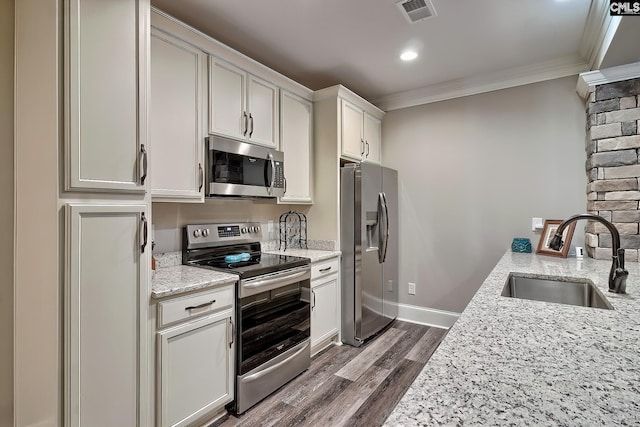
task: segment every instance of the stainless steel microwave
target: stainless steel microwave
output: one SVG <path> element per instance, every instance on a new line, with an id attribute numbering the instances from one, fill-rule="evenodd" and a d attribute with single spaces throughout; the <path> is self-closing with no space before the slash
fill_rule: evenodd
<path id="1" fill-rule="evenodd" d="M 209 136 L 207 140 L 206 178 L 207 182 L 206 197 L 232 196 L 239 197 L 265 197 L 270 198 L 281 197 L 285 194 L 286 180 L 284 174 L 284 153 L 265 147 L 216 136 Z"/>

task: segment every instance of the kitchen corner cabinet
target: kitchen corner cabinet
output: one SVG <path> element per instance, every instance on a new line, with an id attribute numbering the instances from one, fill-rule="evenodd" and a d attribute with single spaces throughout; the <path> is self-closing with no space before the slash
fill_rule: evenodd
<path id="1" fill-rule="evenodd" d="M 147 204 L 136 205 L 68 203 L 65 207 L 66 227 L 66 255 L 64 305 L 64 362 L 65 366 L 64 425 L 68 427 L 85 426 L 123 426 L 148 425 L 147 417 L 149 401 L 148 378 L 149 364 L 147 338 L 149 252 L 151 248 L 146 233 L 145 213 L 149 214 Z"/>
<path id="2" fill-rule="evenodd" d="M 64 106 L 65 152 L 65 189 L 69 191 L 110 191 L 145 192 L 147 183 L 146 110 L 146 87 L 148 32 L 148 3 L 143 0 L 109 2 L 102 0 L 68 0 L 64 2 L 65 82 Z"/>
<path id="3" fill-rule="evenodd" d="M 341 128 L 340 132 L 341 142 L 341 156 L 347 159 L 360 162 L 369 162 L 380 163 L 381 125 L 381 120 L 366 112 L 361 108 L 355 104 L 344 99 L 340 99 L 341 115 Z"/>
<path id="4" fill-rule="evenodd" d="M 313 200 L 312 195 L 313 163 L 312 159 L 313 125 L 313 106 L 311 102 L 282 89 L 280 103 L 281 109 L 280 150 L 284 152 L 284 162 L 286 183 L 284 196 L 279 198 L 279 203 L 290 204 L 311 204 Z"/>
<path id="5" fill-rule="evenodd" d="M 311 283 L 311 349 L 312 355 L 317 353 L 338 340 L 339 326 L 339 315 L 340 311 L 339 300 L 339 256 L 331 259 L 314 263 L 312 264 Z"/>
<path id="6" fill-rule="evenodd" d="M 234 360 L 233 317 L 234 285 L 219 288 L 215 290 L 165 300 L 158 303 L 157 362 L 156 388 L 157 392 L 156 424 L 161 427 L 198 425 L 224 411 L 224 406 L 234 399 Z"/>
<path id="7" fill-rule="evenodd" d="M 150 65 L 149 142 L 153 150 L 153 162 L 150 172 L 152 199 L 158 201 L 202 202 L 204 193 L 204 140 L 206 115 L 207 55 L 202 51 L 180 40 L 152 27 L 151 32 Z"/>
<path id="8" fill-rule="evenodd" d="M 277 86 L 267 81 L 250 74 L 235 66 L 214 56 L 210 56 L 209 65 L 209 132 L 242 140 L 251 143 L 278 148 L 279 134 L 279 90 Z"/>

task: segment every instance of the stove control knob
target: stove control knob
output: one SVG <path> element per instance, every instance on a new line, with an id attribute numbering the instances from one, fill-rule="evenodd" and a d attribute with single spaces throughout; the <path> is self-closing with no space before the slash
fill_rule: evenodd
<path id="1" fill-rule="evenodd" d="M 195 229 L 193 232 L 194 237 L 198 238 L 199 237 L 201 236 L 201 230 L 199 229 Z"/>
<path id="2" fill-rule="evenodd" d="M 247 227 L 244 227 L 241 229 L 241 233 L 245 234 L 246 233 L 249 231 Z"/>
<path id="3" fill-rule="evenodd" d="M 204 237 L 208 237 L 210 233 L 210 231 L 207 227 L 207 229 L 203 229 L 202 232 L 202 236 Z"/>
<path id="4" fill-rule="evenodd" d="M 260 230 L 261 230 L 259 226 L 256 226 L 255 228 L 255 232 L 260 232 Z"/>

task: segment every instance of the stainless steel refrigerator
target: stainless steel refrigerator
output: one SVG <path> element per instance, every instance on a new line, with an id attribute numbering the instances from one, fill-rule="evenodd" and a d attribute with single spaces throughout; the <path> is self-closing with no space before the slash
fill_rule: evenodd
<path id="1" fill-rule="evenodd" d="M 341 230 L 340 245 L 342 253 L 341 277 L 342 301 L 342 341 L 351 345 L 359 346 L 367 339 L 382 329 L 398 316 L 398 219 L 397 210 L 398 190 L 397 171 L 377 165 L 364 163 L 358 165 L 349 163 L 341 168 Z"/>

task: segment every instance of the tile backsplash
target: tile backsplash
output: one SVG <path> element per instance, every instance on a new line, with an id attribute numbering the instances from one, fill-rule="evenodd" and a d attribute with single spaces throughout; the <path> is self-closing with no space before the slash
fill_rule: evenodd
<path id="1" fill-rule="evenodd" d="M 152 205 L 152 238 L 155 243 L 154 253 L 161 253 L 181 251 L 182 247 L 182 229 L 186 224 L 238 222 L 257 222 L 261 223 L 262 235 L 260 240 L 277 248 L 279 243 L 278 220 L 281 214 L 290 210 L 309 211 L 307 206 L 278 205 L 272 202 L 236 199 L 210 199 L 203 204 L 181 203 L 171 203 L 157 202 Z M 336 246 L 336 241 L 313 241 L 314 249 L 322 249 L 326 247 L 333 251 Z M 272 231 L 269 231 L 269 222 L 272 222 Z M 312 249 L 310 240 L 307 245 Z"/>

